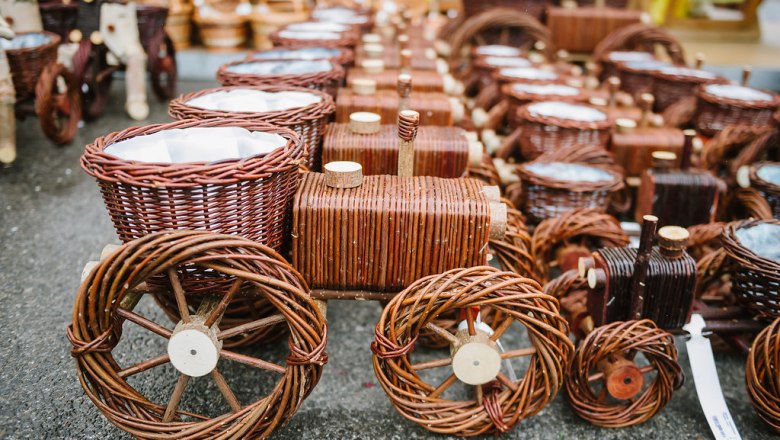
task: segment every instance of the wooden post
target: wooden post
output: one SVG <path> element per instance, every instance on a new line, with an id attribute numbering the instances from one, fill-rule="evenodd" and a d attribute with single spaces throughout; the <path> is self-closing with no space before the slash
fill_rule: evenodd
<path id="1" fill-rule="evenodd" d="M 681 153 L 681 159 L 680 170 L 688 170 L 691 165 L 691 158 L 693 147 L 694 140 L 696 136 L 696 130 L 688 129 L 683 131 L 684 136 L 684 142 L 683 147 Z"/>
<path id="2" fill-rule="evenodd" d="M 401 112 L 405 111 L 410 109 L 409 99 L 412 89 L 412 79 L 410 75 L 401 73 L 398 77 L 397 84 L 397 90 L 399 97 L 399 105 L 398 109 L 399 117 Z"/>
<path id="3" fill-rule="evenodd" d="M 400 73 L 410 75 L 411 73 L 411 67 L 412 51 L 409 49 L 403 49 L 400 53 Z"/>
<path id="4" fill-rule="evenodd" d="M 747 65 L 743 67 L 741 85 L 747 87 L 752 73 L 752 67 Z"/>
<path id="5" fill-rule="evenodd" d="M 323 166 L 325 174 L 325 182 L 328 187 L 337 188 L 354 188 L 362 185 L 362 167 L 359 163 L 348 161 L 335 161 L 327 163 Z"/>
<path id="6" fill-rule="evenodd" d="M 355 112 L 350 114 L 350 128 L 353 133 L 358 134 L 374 134 L 380 131 L 381 117 L 379 114 L 368 112 Z"/>
<path id="7" fill-rule="evenodd" d="M 634 265 L 633 274 L 631 281 L 631 291 L 632 295 L 630 319 L 641 319 L 646 292 L 646 283 L 647 271 L 652 251 L 652 246 L 655 235 L 658 218 L 651 215 L 644 215 L 643 220 L 639 247 Z"/>
<path id="8" fill-rule="evenodd" d="M 608 108 L 613 111 L 617 106 L 617 94 L 619 90 L 621 83 L 620 78 L 613 76 L 607 79 L 608 85 L 609 97 L 608 104 Z"/>
<path id="9" fill-rule="evenodd" d="M 661 254 L 668 258 L 678 258 L 683 256 L 688 245 L 689 233 L 687 229 L 677 226 L 666 226 L 659 229 L 658 234 L 659 247 Z"/>
<path id="10" fill-rule="evenodd" d="M 412 110 L 404 110 L 399 112 L 398 129 L 399 142 L 398 165 L 398 176 L 402 177 L 407 176 L 413 176 L 414 170 L 414 141 L 416 137 L 419 123 L 419 113 Z"/>
<path id="11" fill-rule="evenodd" d="M 7 165 L 12 163 L 16 158 L 15 105 L 15 91 L 11 76 L 10 69 L 6 56 L 5 51 L 0 50 L 0 163 Z M 14 35 L 9 29 L 5 34 Z"/>
<path id="12" fill-rule="evenodd" d="M 696 69 L 701 69 L 706 59 L 704 54 L 700 52 L 698 52 L 695 57 L 695 64 L 694 64 Z"/>
<path id="13" fill-rule="evenodd" d="M 642 93 L 640 96 L 640 107 L 642 111 L 640 120 L 639 127 L 646 127 L 649 125 L 652 112 L 652 107 L 654 103 L 654 95 L 647 93 Z"/>
<path id="14" fill-rule="evenodd" d="M 356 78 L 351 81 L 351 88 L 353 93 L 357 95 L 374 95 L 376 92 L 376 81 L 369 79 L 360 78 Z"/>

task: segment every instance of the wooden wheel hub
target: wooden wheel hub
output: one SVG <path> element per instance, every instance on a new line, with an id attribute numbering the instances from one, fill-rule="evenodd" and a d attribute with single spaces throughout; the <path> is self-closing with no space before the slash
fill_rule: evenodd
<path id="1" fill-rule="evenodd" d="M 499 372 L 501 363 L 501 357 L 496 343 L 489 339 L 489 334 L 477 329 L 475 335 L 469 335 L 468 330 L 457 332 L 458 344 L 453 344 L 451 351 L 452 355 L 452 366 L 455 376 L 461 381 L 470 385 L 481 385 L 487 383 L 496 378 Z"/>
<path id="2" fill-rule="evenodd" d="M 168 343 L 167 350 L 172 365 L 182 374 L 192 377 L 200 377 L 209 374 L 216 368 L 222 346 L 222 342 L 217 339 L 216 327 L 208 328 L 203 324 L 203 320 L 194 316 L 192 321 L 187 323 L 180 321 L 177 325 Z"/>
<path id="3" fill-rule="evenodd" d="M 633 362 L 621 356 L 611 356 L 600 363 L 599 368 L 605 373 L 605 382 L 608 393 L 616 399 L 623 400 L 628 400 L 639 394 L 642 390 L 644 383 L 644 376 L 640 368 Z"/>

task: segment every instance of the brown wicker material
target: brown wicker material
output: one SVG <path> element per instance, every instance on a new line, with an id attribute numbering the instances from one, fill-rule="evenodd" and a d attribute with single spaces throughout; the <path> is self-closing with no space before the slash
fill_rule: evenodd
<path id="1" fill-rule="evenodd" d="M 35 90 L 35 112 L 38 116 L 42 129 L 48 138 L 58 144 L 64 144 L 73 140 L 76 134 L 81 116 L 81 107 L 80 84 L 73 74 L 60 63 L 47 65 L 42 71 Z M 65 90 L 59 89 L 62 83 L 66 86 Z"/>
<path id="2" fill-rule="evenodd" d="M 326 92 L 335 97 L 338 87 L 342 83 L 345 73 L 341 66 L 332 61 L 330 70 L 312 73 L 294 74 L 242 74 L 229 71 L 231 67 L 243 64 L 285 61 L 283 60 L 239 60 L 221 66 L 217 72 L 217 80 L 224 86 L 246 86 L 269 85 L 277 86 L 286 85 L 314 89 Z"/>
<path id="3" fill-rule="evenodd" d="M 553 42 L 557 49 L 562 49 L 575 53 L 591 53 L 600 42 L 614 31 L 640 22 L 643 12 L 638 10 L 633 10 L 597 7 L 580 7 L 574 8 L 552 7 L 547 10 L 546 24 L 553 37 Z"/>
<path id="4" fill-rule="evenodd" d="M 525 52 L 517 48 L 518 56 L 472 55 L 471 70 L 466 76 L 466 90 L 469 96 L 475 95 L 488 86 L 495 82 L 494 73 L 497 69 L 510 67 L 532 67 L 533 64 L 526 58 L 520 55 Z M 481 48 L 494 46 L 479 46 L 471 50 Z"/>
<path id="5" fill-rule="evenodd" d="M 652 153 L 658 151 L 665 151 L 675 153 L 678 159 L 675 165 L 679 164 L 685 138 L 681 130 L 674 128 L 639 127 L 628 131 L 618 130 L 611 135 L 611 151 L 615 157 L 615 161 L 623 167 L 626 176 L 638 176 L 652 165 Z"/>
<path id="6" fill-rule="evenodd" d="M 695 95 L 696 87 L 702 84 L 719 83 L 727 83 L 726 79 L 718 75 L 702 70 L 676 66 L 660 69 L 662 70 L 652 72 L 653 79 L 654 111 L 660 113 L 664 111 L 671 105 L 681 100 Z"/>
<path id="7" fill-rule="evenodd" d="M 463 12 L 466 17 L 473 17 L 486 12 L 491 12 L 497 8 L 504 8 L 518 11 L 522 11 L 541 21 L 545 15 L 546 10 L 554 3 L 550 0 L 463 0 Z"/>
<path id="8" fill-rule="evenodd" d="M 501 180 L 492 158 L 487 152 L 483 152 L 482 159 L 478 165 L 468 165 L 468 177 L 476 178 L 491 186 L 501 186 Z"/>
<path id="9" fill-rule="evenodd" d="M 559 315 L 558 304 L 554 298 L 542 293 L 541 288 L 535 281 L 489 267 L 478 267 L 469 269 L 458 269 L 419 280 L 397 296 L 386 306 L 375 331 L 375 340 L 372 344 L 374 370 L 381 385 L 400 414 L 430 431 L 442 434 L 469 436 L 506 432 L 522 420 L 538 413 L 555 397 L 564 379 L 564 370 L 573 350 L 565 320 Z M 484 307 L 493 309 L 526 328 L 533 348 L 526 369 L 515 382 L 501 372 L 492 382 L 472 387 L 477 397 L 469 400 L 450 400 L 443 391 L 458 381 L 454 375 L 441 385 L 427 383 L 413 367 L 410 356 L 423 329 L 440 316 L 467 309 L 466 320 L 473 329 L 476 314 L 470 311 Z M 491 337 L 496 340 L 508 326 L 499 326 Z"/>
<path id="10" fill-rule="evenodd" d="M 596 328 L 580 345 L 570 365 L 565 385 L 568 399 L 575 413 L 592 424 L 603 427 L 618 428 L 640 424 L 650 419 L 670 401 L 673 392 L 683 384 L 684 375 L 677 359 L 677 352 L 673 336 L 658 328 L 651 320 L 616 322 Z M 640 354 L 649 362 L 648 368 L 639 370 L 643 373 L 656 372 L 655 376 L 647 387 L 632 399 L 612 401 L 605 399 L 607 374 L 602 369 L 604 363 L 615 357 L 633 356 L 636 352 Z M 602 397 L 593 385 L 602 380 Z"/>
<path id="11" fill-rule="evenodd" d="M 610 119 L 604 112 L 600 112 L 605 116 L 602 120 L 592 121 L 582 121 L 553 117 L 549 117 L 535 114 L 530 110 L 541 103 L 532 103 L 518 109 L 519 117 L 522 121 L 520 126 L 521 132 L 519 140 L 522 156 L 527 160 L 531 160 L 547 152 L 558 150 L 564 150 L 583 145 L 599 145 L 606 148 L 608 143 L 612 124 Z M 593 107 L 582 106 L 582 107 L 597 110 Z"/>
<path id="12" fill-rule="evenodd" d="M 501 90 L 502 94 L 507 100 L 507 107 L 506 114 L 510 128 L 516 128 L 521 124 L 522 120 L 520 119 L 519 112 L 520 107 L 533 102 L 552 100 L 553 101 L 561 101 L 583 103 L 587 103 L 592 94 L 581 88 L 558 84 L 544 85 L 521 83 L 510 83 L 503 86 Z"/>
<path id="13" fill-rule="evenodd" d="M 304 143 L 307 153 L 305 165 L 312 170 L 319 170 L 320 166 L 322 137 L 326 126 L 335 112 L 335 105 L 330 95 L 316 90 L 285 86 L 269 86 L 249 87 L 241 86 L 206 89 L 183 95 L 170 102 L 169 107 L 169 115 L 175 119 L 211 119 L 220 118 L 239 119 L 256 122 L 263 122 L 273 125 L 288 128 L 296 132 Z M 248 89 L 273 93 L 289 91 L 310 93 L 318 96 L 321 100 L 308 106 L 292 108 L 281 111 L 267 112 L 236 112 L 220 110 L 212 110 L 189 106 L 188 102 L 196 98 L 216 92 L 233 90 Z"/>
<path id="14" fill-rule="evenodd" d="M 76 28 L 78 16 L 78 11 L 79 7 L 77 3 L 61 3 L 57 1 L 51 2 L 40 2 L 38 6 L 40 11 L 43 26 L 44 30 L 59 35 L 62 41 L 66 41 L 71 31 Z"/>
<path id="15" fill-rule="evenodd" d="M 290 48 L 276 48 L 267 50 L 252 52 L 246 58 L 250 60 L 253 59 L 268 60 L 289 59 L 312 60 L 326 59 L 330 60 L 346 69 L 354 63 L 355 59 L 355 53 L 351 50 L 347 48 L 329 48 L 318 46 L 314 47 Z M 317 54 L 320 50 L 323 54 Z"/>
<path id="16" fill-rule="evenodd" d="M 490 220 L 490 203 L 482 191 L 482 182 L 472 179 L 445 179 L 430 177 L 365 176 L 361 186 L 348 189 L 331 188 L 326 185 L 324 174 L 306 172 L 294 201 L 292 258 L 293 264 L 313 288 L 325 288 L 397 292 L 421 277 L 459 267 L 479 266 L 486 263 Z"/>
<path id="17" fill-rule="evenodd" d="M 629 51 L 615 50 L 605 53 L 599 61 L 601 66 L 599 74 L 599 80 L 604 81 L 613 76 L 619 77 L 618 63 L 628 61 L 643 61 L 658 60 L 653 53 L 644 51 Z"/>
<path id="18" fill-rule="evenodd" d="M 397 125 L 381 125 L 379 133 L 369 134 L 354 134 L 348 124 L 333 123 L 327 127 L 323 140 L 322 153 L 323 163 L 338 161 L 353 161 L 361 164 L 363 175 L 397 174 L 398 166 L 398 140 Z M 424 126 L 419 128 L 414 147 L 414 175 L 453 178 L 462 177 L 466 174 L 468 163 L 469 143 L 462 129 L 453 127 Z"/>
<path id="19" fill-rule="evenodd" d="M 635 216 L 638 222 L 642 219 L 644 215 L 651 214 L 659 218 L 659 227 L 667 225 L 686 227 L 707 223 L 714 221 L 720 199 L 725 191 L 725 183 L 708 172 L 700 170 L 681 170 L 649 169 L 642 174 L 637 196 Z"/>
<path id="20" fill-rule="evenodd" d="M 550 280 L 550 268 L 556 266 L 566 266 L 567 261 L 576 265 L 577 259 L 569 258 L 567 254 L 581 254 L 583 250 L 594 249 L 598 247 L 619 247 L 628 245 L 629 241 L 628 237 L 622 229 L 617 219 L 603 212 L 603 209 L 580 209 L 567 212 L 559 216 L 545 220 L 537 226 L 532 237 L 532 253 L 545 281 Z"/>
<path id="21" fill-rule="evenodd" d="M 773 127 L 765 126 L 754 127 L 745 125 L 730 125 L 720 131 L 706 143 L 702 149 L 700 163 L 701 168 L 726 177 L 733 177 L 741 165 L 749 165 L 756 161 L 760 160 L 764 151 L 769 148 L 773 137 Z"/>
<path id="22" fill-rule="evenodd" d="M 298 166 L 303 159 L 303 148 L 299 137 L 291 130 L 253 121 L 224 119 L 183 120 L 170 123 L 130 128 L 98 138 L 88 146 L 81 159 L 82 169 L 97 179 L 106 205 L 120 239 L 125 242 L 153 232 L 169 229 L 204 229 L 216 232 L 240 235 L 278 250 L 284 245 L 290 226 L 289 210 L 299 181 Z M 118 141 L 170 129 L 177 129 L 191 127 L 240 127 L 250 130 L 280 134 L 289 140 L 287 145 L 266 155 L 209 163 L 162 164 L 127 161 L 105 153 L 105 148 Z"/>
<path id="23" fill-rule="evenodd" d="M 780 220 L 774 219 L 770 220 L 749 220 L 742 222 L 731 223 L 724 228 L 721 238 L 725 250 L 730 258 L 738 268 L 732 277 L 732 290 L 738 298 L 760 316 L 774 318 L 780 315 L 780 262 L 760 255 L 743 245 L 737 236 L 737 231 L 764 225 L 769 227 L 780 228 Z M 779 234 L 772 236 L 761 237 L 769 244 L 776 243 Z"/>
<path id="24" fill-rule="evenodd" d="M 53 33 L 45 32 L 27 34 L 45 34 L 50 39 L 45 43 L 36 47 L 12 49 L 5 49 L 6 55 L 10 69 L 17 100 L 20 101 L 25 100 L 34 96 L 37 84 L 43 70 L 48 66 L 57 62 L 57 49 L 61 39 L 59 36 Z M 18 36 L 25 35 L 24 32 L 16 35 Z"/>
<path id="25" fill-rule="evenodd" d="M 351 86 L 352 81 L 365 79 L 374 81 L 377 89 L 396 90 L 398 82 L 398 77 L 401 71 L 396 69 L 385 69 L 380 73 L 368 73 L 361 69 L 357 68 L 353 68 L 348 72 L 347 79 L 348 86 Z M 414 91 L 421 92 L 444 92 L 444 80 L 442 75 L 435 71 L 425 70 L 414 70 L 410 72 L 412 79 L 412 86 Z"/>
<path id="26" fill-rule="evenodd" d="M 556 178 L 535 174 L 531 167 L 546 165 L 567 168 L 572 175 L 597 169 L 588 165 L 560 162 L 532 162 L 518 166 L 517 171 L 522 183 L 523 204 L 522 209 L 527 214 L 530 221 L 536 223 L 549 218 L 554 218 L 567 211 L 584 208 L 606 208 L 610 193 L 619 190 L 623 187 L 622 175 L 605 169 L 598 170 L 605 175 L 602 179 L 595 181 L 563 180 L 566 178 Z"/>
<path id="27" fill-rule="evenodd" d="M 507 213 L 507 231 L 505 237 L 500 240 L 490 240 L 490 248 L 493 255 L 497 260 L 499 267 L 503 270 L 513 272 L 524 277 L 533 279 L 541 283 L 543 279 L 542 270 L 538 265 L 535 260 L 532 253 L 532 240 L 524 221 L 523 214 L 515 208 L 509 207 Z M 512 206 L 509 202 L 507 206 Z"/>
<path id="28" fill-rule="evenodd" d="M 760 419 L 772 429 L 776 434 L 780 434 L 780 394 L 780 385 L 774 372 L 779 368 L 778 361 L 780 357 L 780 319 L 776 319 L 770 325 L 760 332 L 754 341 L 748 354 L 745 368 L 746 382 L 748 394 L 755 410 Z"/>
<path id="29" fill-rule="evenodd" d="M 139 438 L 182 437 L 211 438 L 222 436 L 241 438 L 265 437 L 290 419 L 318 382 L 327 359 L 325 351 L 327 327 L 324 317 L 310 297 L 306 284 L 298 273 L 274 251 L 248 239 L 199 231 L 179 231 L 153 234 L 126 244 L 101 262 L 86 278 L 76 294 L 71 323 L 67 331 L 80 382 L 87 396 L 112 424 Z M 179 401 L 191 402 L 192 395 L 185 390 L 189 376 L 180 375 L 176 391 L 169 400 L 153 402 L 133 385 L 152 382 L 146 370 L 171 362 L 164 350 L 160 357 L 129 365 L 120 359 L 128 359 L 128 345 L 119 343 L 124 330 L 135 325 L 149 331 L 149 338 L 161 336 L 169 340 L 175 332 L 132 311 L 139 297 L 131 290 L 157 275 L 199 267 L 222 274 L 230 280 L 230 289 L 209 291 L 229 307 L 235 293 L 233 287 L 251 286 L 255 296 L 266 298 L 289 329 L 289 354 L 282 366 L 223 348 L 219 352 L 221 361 L 205 380 L 214 380 L 222 395 L 210 395 L 222 405 L 223 398 L 234 407 L 212 419 L 180 408 Z M 268 395 L 255 397 L 253 402 L 239 403 L 221 372 L 231 371 L 223 365 L 232 361 L 247 364 L 268 374 L 268 370 L 280 373 L 277 384 Z M 226 336 L 217 309 L 203 318 L 213 320 L 220 339 Z M 181 292 L 182 299 L 191 295 Z"/>
<path id="30" fill-rule="evenodd" d="M 608 64 L 602 70 L 602 79 L 608 78 L 612 73 L 609 68 L 608 53 L 616 51 L 638 51 L 655 53 L 657 45 L 661 47 L 675 65 L 686 65 L 683 45 L 667 31 L 659 27 L 642 23 L 638 23 L 619 29 L 605 37 L 593 50 L 593 59 Z"/>
<path id="31" fill-rule="evenodd" d="M 504 68 L 496 69 L 493 73 L 494 78 L 498 86 L 499 93 L 508 84 L 516 83 L 535 84 L 539 85 L 548 84 L 566 84 L 567 77 L 551 70 L 531 66 L 527 68 Z M 544 75 L 544 77 L 535 78 L 533 74 Z"/>
<path id="32" fill-rule="evenodd" d="M 282 36 L 281 33 L 288 32 L 284 28 L 280 28 L 270 34 L 269 38 L 275 47 L 309 47 L 313 46 L 324 47 L 341 47 L 354 49 L 357 44 L 359 37 L 357 33 L 351 32 L 347 32 L 333 33 L 338 35 L 338 38 L 331 39 L 321 38 L 317 39 L 303 38 L 296 38 L 288 36 Z"/>
<path id="33" fill-rule="evenodd" d="M 777 219 L 780 219 L 780 179 L 778 176 L 780 169 L 780 163 L 776 162 L 761 162 L 750 167 L 750 178 L 751 186 L 758 190 L 761 195 L 771 207 L 772 216 Z M 773 176 L 767 179 L 762 178 L 758 175 L 762 169 L 766 171 L 773 168 Z"/>
<path id="34" fill-rule="evenodd" d="M 641 102 L 641 95 L 646 93 L 651 94 L 654 92 L 654 83 L 658 69 L 671 66 L 661 61 L 654 60 L 652 61 L 622 62 L 617 63 L 616 69 L 621 82 L 621 88 L 632 96 L 635 102 Z"/>
<path id="35" fill-rule="evenodd" d="M 761 101 L 739 100 L 715 96 L 706 92 L 706 86 L 701 86 L 696 90 L 697 102 L 697 111 L 694 123 L 697 131 L 706 136 L 711 136 L 730 125 L 742 125 L 755 127 L 770 126 L 773 122 L 773 112 L 777 110 L 780 105 L 780 97 L 772 91 L 761 91 L 770 94 L 770 99 Z"/>
<path id="36" fill-rule="evenodd" d="M 376 94 L 370 95 L 362 95 L 353 93 L 351 89 L 339 89 L 336 101 L 336 122 L 343 123 L 349 122 L 349 115 L 354 112 L 370 112 L 379 114 L 382 121 L 395 121 L 398 117 L 399 97 L 396 90 L 377 90 Z M 409 95 L 410 103 L 409 107 L 420 113 L 420 125 L 428 125 L 449 126 L 453 125 L 453 118 L 452 105 L 447 95 L 440 93 L 432 93 L 414 92 Z"/>

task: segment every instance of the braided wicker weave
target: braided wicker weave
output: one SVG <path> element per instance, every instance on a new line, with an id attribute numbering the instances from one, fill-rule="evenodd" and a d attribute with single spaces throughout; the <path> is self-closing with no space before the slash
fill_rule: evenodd
<path id="1" fill-rule="evenodd" d="M 375 94 L 369 95 L 356 94 L 350 89 L 339 89 L 336 101 L 336 122 L 347 123 L 351 114 L 355 112 L 370 112 L 379 114 L 382 121 L 394 121 L 398 119 L 399 97 L 395 90 L 377 90 Z M 412 92 L 409 97 L 409 107 L 420 113 L 420 125 L 426 125 L 449 126 L 453 125 L 453 107 L 447 95 L 440 93 L 432 93 Z"/>
<path id="2" fill-rule="evenodd" d="M 773 122 L 773 114 L 780 106 L 780 96 L 772 92 L 766 91 L 770 98 L 763 100 L 751 100 L 733 99 L 716 96 L 707 92 L 706 86 L 701 86 L 696 89 L 697 103 L 697 109 L 694 123 L 697 131 L 706 136 L 713 136 L 726 127 L 732 125 L 742 125 L 755 127 L 770 126 Z"/>
<path id="3" fill-rule="evenodd" d="M 704 224 L 714 221 L 720 200 L 725 190 L 726 186 L 724 182 L 706 171 L 696 169 L 686 170 L 647 169 L 641 176 L 640 186 L 637 193 L 636 202 L 635 218 L 639 221 L 644 215 L 651 214 L 659 218 L 659 226 L 671 225 L 687 227 L 697 224 Z"/>
<path id="4" fill-rule="evenodd" d="M 265 437 L 289 420 L 318 382 L 327 359 L 325 352 L 327 328 L 324 317 L 311 299 L 306 284 L 299 274 L 271 249 L 250 240 L 234 236 L 192 231 L 154 233 L 124 245 L 99 264 L 83 282 L 76 295 L 71 323 L 67 333 L 81 384 L 88 397 L 110 422 L 138 438 L 211 438 L 222 436 L 249 438 Z M 114 353 L 126 351 L 127 346 L 119 343 L 125 326 L 130 322 L 170 340 L 178 333 L 131 311 L 140 297 L 133 290 L 152 277 L 186 271 L 194 267 L 201 267 L 229 277 L 231 289 L 209 291 L 227 307 L 240 286 L 252 286 L 253 295 L 267 299 L 280 319 L 289 329 L 289 354 L 283 366 L 215 346 L 223 368 L 226 360 L 243 363 L 259 369 L 280 373 L 279 381 L 269 394 L 243 406 L 237 400 L 219 369 L 213 369 L 210 374 L 232 409 L 214 418 L 178 408 L 189 378 L 182 374 L 169 402 L 160 404 L 152 401 L 127 380 L 156 366 L 171 362 L 172 357 L 164 353 L 159 357 L 123 368 Z M 221 325 L 218 308 L 206 316 L 196 315 L 205 322 L 214 322 L 215 341 L 231 337 Z M 194 316 L 182 322 L 197 322 Z M 253 328 L 261 328 L 256 320 Z M 128 359 L 126 352 L 119 359 Z"/>
<path id="5" fill-rule="evenodd" d="M 183 95 L 171 101 L 169 105 L 169 115 L 175 119 L 238 119 L 257 122 L 263 122 L 273 125 L 288 128 L 296 132 L 300 137 L 307 151 L 305 165 L 312 170 L 320 170 L 321 150 L 320 146 L 325 128 L 335 112 L 335 105 L 330 95 L 316 90 L 287 86 L 277 86 L 267 85 L 254 87 L 242 86 L 226 87 L 207 89 Z M 271 93 L 286 92 L 303 92 L 318 96 L 320 100 L 307 106 L 290 108 L 281 111 L 261 112 L 239 112 L 220 110 L 213 110 L 190 106 L 188 102 L 196 98 L 217 92 L 227 92 L 233 90 L 253 90 Z"/>
<path id="6" fill-rule="evenodd" d="M 726 79 L 720 76 L 706 71 L 674 66 L 649 73 L 654 77 L 653 82 L 654 110 L 659 113 L 664 111 L 671 105 L 679 101 L 689 97 L 695 96 L 696 87 L 702 84 L 719 83 L 727 83 Z"/>
<path id="7" fill-rule="evenodd" d="M 35 47 L 10 49 L 5 49 L 6 55 L 10 69 L 17 100 L 20 101 L 25 100 L 34 96 L 38 81 L 44 68 L 57 62 L 57 48 L 61 40 L 58 35 L 50 32 L 42 32 L 38 33 L 23 33 L 17 34 L 17 38 L 26 35 L 43 34 L 48 40 L 40 45 Z"/>
<path id="8" fill-rule="evenodd" d="M 290 226 L 289 209 L 299 181 L 298 166 L 303 159 L 303 149 L 299 136 L 290 130 L 259 122 L 226 119 L 184 120 L 170 123 L 130 128 L 98 138 L 87 146 L 81 160 L 82 169 L 97 179 L 106 205 L 120 239 L 125 242 L 153 232 L 169 229 L 204 229 L 216 232 L 240 235 L 278 250 L 282 248 Z M 286 146 L 265 155 L 210 163 L 163 164 L 128 161 L 103 152 L 106 147 L 122 140 L 167 130 L 192 127 L 241 127 L 251 131 L 260 131 L 279 134 L 288 139 Z"/>
<path id="9" fill-rule="evenodd" d="M 285 61 L 286 60 L 261 60 L 254 59 L 235 61 L 221 66 L 217 72 L 217 80 L 224 86 L 247 86 L 268 85 L 279 86 L 284 85 L 314 89 L 326 92 L 335 97 L 338 87 L 344 79 L 345 72 L 341 66 L 332 61 L 330 70 L 311 73 L 293 74 L 246 74 L 231 72 L 231 67 L 244 64 Z"/>
<path id="10" fill-rule="evenodd" d="M 599 112 L 604 116 L 602 120 L 586 121 L 555 117 L 544 116 L 531 111 L 537 103 L 532 103 L 520 108 L 518 112 L 518 117 L 521 121 L 520 126 L 521 132 L 519 140 L 522 156 L 527 160 L 532 160 L 544 153 L 557 150 L 569 149 L 582 145 L 599 145 L 606 148 L 609 138 L 612 122 L 606 114 L 592 107 L 583 105 L 582 108 Z"/>
<path id="11" fill-rule="evenodd" d="M 468 269 L 458 269 L 419 280 L 395 297 L 385 308 L 375 331 L 375 340 L 372 345 L 374 369 L 379 382 L 401 415 L 433 432 L 466 436 L 505 432 L 522 420 L 538 413 L 555 397 L 564 379 L 564 368 L 573 350 L 565 320 L 559 315 L 557 300 L 541 292 L 541 287 L 535 281 L 489 267 L 477 267 Z M 466 309 L 466 319 L 474 329 L 474 315 L 470 310 L 482 307 L 493 309 L 525 327 L 533 347 L 528 350 L 516 350 L 530 356 L 530 364 L 517 382 L 500 373 L 494 381 L 475 386 L 476 399 L 452 401 L 441 394 L 458 379 L 454 374 L 438 387 L 426 383 L 411 363 L 410 356 L 423 329 L 439 316 Z M 501 325 L 490 338 L 494 341 L 509 327 Z"/>
<path id="12" fill-rule="evenodd" d="M 780 431 L 780 385 L 774 373 L 779 368 L 778 361 L 780 357 L 780 319 L 776 319 L 756 337 L 748 354 L 745 369 L 747 391 L 756 413 L 777 435 Z"/>
<path id="13" fill-rule="evenodd" d="M 398 140 L 397 125 L 382 125 L 376 134 L 355 134 L 348 124 L 333 123 L 326 128 L 322 150 L 323 163 L 338 161 L 353 161 L 361 164 L 363 175 L 397 174 L 398 166 Z M 415 143 L 413 175 L 453 178 L 462 177 L 466 174 L 468 164 L 469 144 L 462 129 L 453 127 L 424 126 L 419 128 Z"/>

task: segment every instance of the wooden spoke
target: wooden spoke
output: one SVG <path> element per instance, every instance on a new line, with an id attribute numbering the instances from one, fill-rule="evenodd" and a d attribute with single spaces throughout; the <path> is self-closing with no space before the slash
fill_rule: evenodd
<path id="1" fill-rule="evenodd" d="M 452 358 L 444 358 L 441 359 L 413 364 L 411 369 L 414 371 L 419 371 L 429 369 L 442 367 L 447 366 L 452 364 Z"/>
<path id="2" fill-rule="evenodd" d="M 458 339 L 452 334 L 448 331 L 440 327 L 432 322 L 431 322 L 426 325 L 426 328 L 432 331 L 436 334 L 448 340 L 451 344 L 455 344 L 459 343 Z"/>
<path id="3" fill-rule="evenodd" d="M 503 334 L 511 325 L 513 321 L 512 319 L 506 319 L 501 322 L 501 324 L 494 331 L 492 335 L 490 336 L 490 340 L 494 341 L 494 342 L 498 340 Z"/>
<path id="4" fill-rule="evenodd" d="M 142 327 L 150 331 L 166 338 L 171 338 L 172 332 L 166 328 L 148 319 L 133 312 L 118 307 L 116 310 L 117 315 Z"/>
<path id="5" fill-rule="evenodd" d="M 483 406 L 483 392 L 482 385 L 475 385 L 475 393 L 477 402 L 479 406 Z"/>
<path id="6" fill-rule="evenodd" d="M 204 323 L 205 327 L 210 327 L 220 321 L 228 305 L 240 288 L 243 282 L 243 278 L 237 278 L 228 291 L 221 299 L 215 309 L 209 314 Z"/>
<path id="7" fill-rule="evenodd" d="M 499 372 L 496 377 L 501 383 L 514 392 L 516 392 L 518 388 L 516 384 L 503 373 Z"/>
<path id="8" fill-rule="evenodd" d="M 220 356 L 230 360 L 252 366 L 258 368 L 282 374 L 284 374 L 286 370 L 283 366 L 273 363 L 249 356 L 226 350 L 220 350 Z"/>
<path id="9" fill-rule="evenodd" d="M 502 359 L 506 359 L 520 357 L 533 355 L 538 351 L 533 347 L 529 347 L 523 349 L 513 350 L 501 353 L 500 355 Z"/>
<path id="10" fill-rule="evenodd" d="M 174 267 L 168 270 L 168 275 L 172 286 L 180 317 L 184 323 L 190 323 L 190 316 L 188 307 L 186 301 L 185 293 L 182 287 L 177 273 Z"/>
<path id="11" fill-rule="evenodd" d="M 222 340 L 239 335 L 252 332 L 261 328 L 277 324 L 285 321 L 284 315 L 277 314 L 254 321 L 243 324 L 221 331 L 217 335 L 217 339 Z"/>
<path id="12" fill-rule="evenodd" d="M 170 360 L 168 353 L 160 356 L 141 362 L 119 371 L 119 377 L 124 378 L 143 372 L 152 368 L 169 362 Z"/>
<path id="13" fill-rule="evenodd" d="M 226 381 L 224 377 L 218 369 L 213 369 L 211 375 L 217 386 L 225 398 L 228 404 L 231 408 L 233 412 L 237 412 L 241 410 L 241 405 L 229 386 Z"/>
<path id="14" fill-rule="evenodd" d="M 468 334 L 471 336 L 476 336 L 475 317 L 470 308 L 466 308 L 468 309 L 465 309 L 466 313 L 466 318 L 468 330 Z"/>
<path id="15" fill-rule="evenodd" d="M 169 402 L 168 404 L 162 421 L 166 423 L 171 421 L 175 414 L 188 383 L 190 378 L 188 375 L 181 374 L 175 386 Z"/>
<path id="16" fill-rule="evenodd" d="M 435 398 L 440 395 L 453 384 L 458 380 L 454 373 L 446 379 L 435 389 L 429 394 L 428 398 Z"/>

